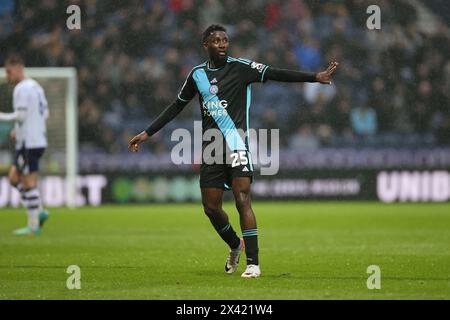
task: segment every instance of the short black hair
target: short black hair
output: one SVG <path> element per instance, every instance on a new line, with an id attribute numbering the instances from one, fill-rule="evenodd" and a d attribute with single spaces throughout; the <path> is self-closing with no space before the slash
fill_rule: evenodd
<path id="1" fill-rule="evenodd" d="M 22 57 L 18 54 L 10 54 L 5 60 L 5 65 L 24 65 L 24 61 Z"/>
<path id="2" fill-rule="evenodd" d="M 205 43 L 210 35 L 214 32 L 216 31 L 220 31 L 227 32 L 225 28 L 221 25 L 215 24 L 213 24 L 209 26 L 203 33 L 202 39 L 202 43 Z"/>

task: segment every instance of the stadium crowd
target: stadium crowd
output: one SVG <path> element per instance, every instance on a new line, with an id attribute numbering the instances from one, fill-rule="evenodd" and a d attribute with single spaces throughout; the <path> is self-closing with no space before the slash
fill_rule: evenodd
<path id="1" fill-rule="evenodd" d="M 127 142 L 131 136 L 148 125 L 175 97 L 191 68 L 206 59 L 200 42 L 202 30 L 211 23 L 222 23 L 227 27 L 231 40 L 231 55 L 250 59 L 277 67 L 316 71 L 323 69 L 332 58 L 341 63 L 332 85 L 268 83 L 254 85 L 250 124 L 254 128 L 280 128 L 281 146 L 293 149 L 331 147 L 450 145 L 450 41 L 447 27 L 442 22 L 434 32 L 424 32 L 419 28 L 416 9 L 406 2 L 353 0 L 337 1 L 289 0 L 283 1 L 250 0 L 244 2 L 236 0 L 147 0 L 23 1 L 3 0 L 0 9 L 0 65 L 10 51 L 22 53 L 28 66 L 74 66 L 78 69 L 79 103 L 79 130 L 81 149 L 117 153 L 126 152 Z M 181 126 L 193 131 L 192 119 L 201 120 L 196 99 L 171 123 L 152 139 L 150 145 L 152 152 L 165 152 L 170 144 L 170 130 Z M 368 30 L 366 8 L 373 3 L 380 4 L 382 19 L 381 30 Z M 66 25 L 68 4 L 80 4 L 82 15 L 80 30 L 67 30 Z"/>

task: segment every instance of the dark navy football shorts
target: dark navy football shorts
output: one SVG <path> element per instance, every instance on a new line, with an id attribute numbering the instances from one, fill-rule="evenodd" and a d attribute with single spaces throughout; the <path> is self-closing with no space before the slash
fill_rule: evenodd
<path id="1" fill-rule="evenodd" d="M 19 173 L 24 174 L 28 174 L 39 171 L 39 161 L 45 151 L 45 148 L 39 148 L 27 149 L 23 147 L 15 152 L 14 164 L 19 172 Z"/>
<path id="2" fill-rule="evenodd" d="M 247 151 L 240 154 L 241 157 L 236 156 L 229 159 L 228 164 L 225 160 L 223 164 L 214 163 L 210 164 L 202 163 L 200 169 L 200 188 L 218 188 L 226 190 L 231 190 L 232 184 L 232 179 L 236 177 L 250 177 L 250 181 L 253 182 L 253 167 L 251 157 Z"/>

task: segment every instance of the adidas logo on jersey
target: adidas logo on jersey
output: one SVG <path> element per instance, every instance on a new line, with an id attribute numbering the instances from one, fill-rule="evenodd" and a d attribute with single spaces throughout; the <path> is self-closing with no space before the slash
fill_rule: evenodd
<path id="1" fill-rule="evenodd" d="M 248 172 L 249 171 L 247 167 L 245 167 L 241 170 L 244 172 Z"/>
<path id="2" fill-rule="evenodd" d="M 216 78 L 214 78 L 209 82 L 212 84 L 213 84 L 218 82 Z"/>

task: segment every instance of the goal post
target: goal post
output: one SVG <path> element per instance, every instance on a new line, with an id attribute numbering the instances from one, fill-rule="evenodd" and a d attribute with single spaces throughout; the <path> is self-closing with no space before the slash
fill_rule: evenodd
<path id="1" fill-rule="evenodd" d="M 39 68 L 31 67 L 24 70 L 26 76 L 36 80 L 44 89 L 48 102 L 48 106 L 50 115 L 47 124 L 48 147 L 43 159 L 42 174 L 45 175 L 50 174 L 65 175 L 66 181 L 66 205 L 73 209 L 76 205 L 78 164 L 78 129 L 77 72 L 75 68 L 67 67 L 47 67 Z M 0 68 L 0 80 L 2 104 L 7 100 L 9 112 L 12 112 L 12 87 L 6 84 L 6 76 L 4 68 Z M 2 108 L 2 112 L 8 112 L 8 109 Z M 0 150 L 6 152 L 11 151 Z"/>

